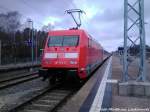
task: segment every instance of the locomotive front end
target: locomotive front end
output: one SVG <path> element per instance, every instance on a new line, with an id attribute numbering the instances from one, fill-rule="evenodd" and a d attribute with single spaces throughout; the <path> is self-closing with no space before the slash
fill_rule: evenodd
<path id="1" fill-rule="evenodd" d="M 79 64 L 79 54 L 80 56 L 79 50 L 80 52 L 79 45 L 79 35 L 68 35 L 56 33 L 50 33 L 45 46 L 44 53 L 42 59 L 42 68 L 39 72 L 39 75 L 43 77 L 45 78 L 43 79 L 49 78 L 51 83 L 57 80 L 63 80 L 66 78 L 70 77 L 74 77 L 78 78 L 77 75 Z"/>

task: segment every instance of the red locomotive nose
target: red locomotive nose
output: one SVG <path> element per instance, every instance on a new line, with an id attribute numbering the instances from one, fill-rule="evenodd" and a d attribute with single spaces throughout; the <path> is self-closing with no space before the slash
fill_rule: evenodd
<path id="1" fill-rule="evenodd" d="M 49 77 L 53 77 L 54 75 L 59 77 L 58 73 L 61 72 L 65 74 L 64 76 L 69 75 L 73 76 L 73 73 L 69 74 L 68 72 L 71 71 L 73 72 L 74 70 L 75 74 L 74 75 L 81 79 L 83 79 L 87 78 L 92 71 L 102 62 L 103 58 L 103 49 L 98 42 L 97 42 L 89 35 L 83 30 L 62 30 L 58 31 L 51 31 L 49 32 L 49 36 L 47 39 L 42 60 L 42 68 L 46 69 L 49 73 Z"/>

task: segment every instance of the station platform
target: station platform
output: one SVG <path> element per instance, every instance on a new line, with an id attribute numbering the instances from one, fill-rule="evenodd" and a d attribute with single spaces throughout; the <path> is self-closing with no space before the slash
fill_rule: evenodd
<path id="1" fill-rule="evenodd" d="M 40 62 L 33 62 L 35 63 L 29 62 L 25 62 L 27 63 L 20 63 L 14 64 L 0 65 L 0 72 L 7 71 L 15 70 L 19 69 L 24 68 L 36 67 L 40 66 Z"/>
<path id="2" fill-rule="evenodd" d="M 112 87 L 112 107 L 114 110 L 113 112 L 117 111 L 116 110 L 128 112 L 130 111 L 135 112 L 150 112 L 150 99 L 149 97 L 139 96 L 120 96 L 118 90 L 117 84 L 113 84 Z M 113 56 L 112 67 L 112 79 L 116 79 L 116 80 L 120 81 L 122 77 L 121 74 L 122 76 L 122 66 L 120 66 L 120 58 L 115 56 Z M 136 65 L 138 64 L 132 63 L 134 65 L 129 69 L 129 73 L 132 74 L 132 77 L 136 76 L 136 75 L 138 72 Z M 150 62 L 149 64 L 147 59 L 146 64 L 147 62 L 147 80 L 150 80 Z"/>
<path id="3" fill-rule="evenodd" d="M 122 75 L 122 67 L 120 62 L 120 58 L 116 56 L 111 56 L 96 72 L 78 92 L 69 100 L 66 103 L 60 110 L 60 112 L 130 112 L 128 111 L 137 112 L 149 112 L 150 110 L 150 98 L 144 97 L 138 97 L 124 96 L 120 96 L 118 93 L 118 81 L 121 81 Z M 133 72 L 134 72 L 133 68 L 132 71 Z M 150 65 L 147 66 L 150 67 Z"/>
<path id="4" fill-rule="evenodd" d="M 109 100 L 111 100 L 111 89 L 110 85 L 108 85 L 106 84 L 108 79 L 111 77 L 111 69 L 112 57 L 110 57 L 94 74 L 87 82 L 78 92 L 78 93 L 73 96 L 66 104 L 61 110 L 61 112 L 100 112 L 101 108 L 104 106 L 110 107 L 111 105 L 111 101 L 109 103 Z M 105 102 L 102 101 L 106 98 Z"/>

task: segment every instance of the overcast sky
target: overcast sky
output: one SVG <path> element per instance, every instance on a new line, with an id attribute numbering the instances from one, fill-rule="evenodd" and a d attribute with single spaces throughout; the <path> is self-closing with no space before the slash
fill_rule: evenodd
<path id="1" fill-rule="evenodd" d="M 79 8 L 85 11 L 86 12 L 85 16 L 83 13 L 82 22 L 82 28 L 89 32 L 93 37 L 94 38 L 99 41 L 106 50 L 111 51 L 116 50 L 117 47 L 123 44 L 123 1 L 125 0 L 0 0 L 0 13 L 4 13 L 8 11 L 18 11 L 22 14 L 22 19 L 24 22 L 27 18 L 31 18 L 34 22 L 34 28 L 38 28 L 49 23 L 53 24 L 55 27 L 55 29 L 67 29 L 73 26 L 74 26 L 74 22 L 70 16 L 64 13 L 65 10 L 75 8 Z M 150 6 L 150 0 L 145 0 L 145 21 L 149 24 L 146 24 L 146 40 L 148 45 L 150 45 L 150 12 L 149 14 Z M 135 0 L 130 0 L 133 1 Z"/>

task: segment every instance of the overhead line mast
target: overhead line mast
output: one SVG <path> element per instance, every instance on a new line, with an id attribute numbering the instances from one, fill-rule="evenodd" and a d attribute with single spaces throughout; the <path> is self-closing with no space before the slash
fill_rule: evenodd
<path id="1" fill-rule="evenodd" d="M 129 80 L 144 81 L 146 81 L 146 67 L 145 60 L 146 56 L 145 51 L 145 31 L 144 14 L 144 0 L 137 0 L 133 3 L 132 4 L 133 0 L 124 0 L 124 46 L 123 63 L 123 81 L 125 82 Z M 133 46 L 137 45 L 137 40 L 139 40 L 140 49 L 139 52 L 139 72 L 136 78 L 137 79 L 132 79 L 129 74 L 128 71 L 129 67 L 132 66 L 129 61 L 130 59 L 130 50 L 129 43 L 132 47 Z M 136 32 L 136 37 L 133 33 L 133 30 L 135 34 Z"/>

